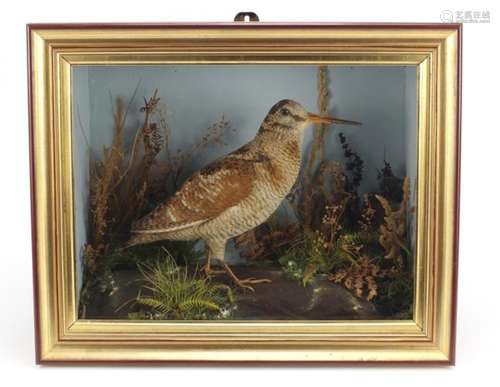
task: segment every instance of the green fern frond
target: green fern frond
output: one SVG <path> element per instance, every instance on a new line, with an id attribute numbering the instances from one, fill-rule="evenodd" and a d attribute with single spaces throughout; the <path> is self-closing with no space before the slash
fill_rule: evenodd
<path id="1" fill-rule="evenodd" d="M 160 301 L 153 298 L 147 297 L 140 297 L 136 299 L 136 303 L 146 306 L 150 307 L 162 313 L 167 313 L 169 308 L 166 304 Z"/>
<path id="2" fill-rule="evenodd" d="M 149 292 L 147 297 L 139 295 L 136 299 L 137 304 L 144 306 L 159 314 L 159 318 L 188 319 L 204 319 L 208 317 L 221 318 L 217 315 L 223 308 L 227 309 L 227 305 L 233 305 L 236 299 L 227 285 L 213 283 L 206 278 L 199 278 L 196 273 L 192 274 L 188 272 L 188 268 L 178 266 L 167 250 L 165 256 L 154 264 L 142 264 L 139 269 L 143 277 L 144 283 L 143 288 Z"/>
<path id="3" fill-rule="evenodd" d="M 198 308 L 201 309 L 206 309 L 214 311 L 219 311 L 221 308 L 215 303 L 209 300 L 196 298 L 191 298 L 193 299 L 188 299 L 178 304 L 179 311 L 180 310 L 184 312 L 188 311 L 192 311 Z"/>

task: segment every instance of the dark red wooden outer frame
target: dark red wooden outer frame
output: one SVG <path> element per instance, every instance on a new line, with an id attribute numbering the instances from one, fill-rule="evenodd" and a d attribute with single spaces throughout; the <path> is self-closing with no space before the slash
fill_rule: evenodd
<path id="1" fill-rule="evenodd" d="M 463 25 L 459 23 L 367 23 L 303 22 L 298 23 L 278 22 L 213 22 L 207 23 L 187 22 L 177 23 L 33 23 L 27 24 L 27 62 L 29 143 L 31 225 L 32 257 L 34 308 L 35 348 L 36 364 L 59 365 L 146 365 L 223 366 L 334 366 L 432 366 L 455 365 L 456 355 L 458 272 L 460 200 L 461 153 L 462 80 L 463 36 Z M 440 29 L 455 30 L 458 35 L 457 49 L 458 61 L 457 76 L 456 159 L 455 204 L 455 221 L 454 236 L 452 305 L 451 322 L 450 356 L 447 362 L 436 361 L 338 361 L 284 361 L 280 362 L 270 361 L 174 361 L 170 360 L 162 361 L 124 361 L 120 360 L 92 361 L 81 360 L 47 361 L 41 359 L 38 295 L 38 276 L 36 200 L 35 196 L 33 98 L 32 94 L 33 84 L 33 70 L 31 60 L 32 53 L 31 44 L 31 34 L 32 30 L 97 29 L 166 29 L 179 27 L 196 29 L 201 28 L 225 28 L 229 31 L 246 28 L 254 29 L 265 28 L 324 28 L 341 29 L 351 28 L 372 30 L 383 29 Z"/>

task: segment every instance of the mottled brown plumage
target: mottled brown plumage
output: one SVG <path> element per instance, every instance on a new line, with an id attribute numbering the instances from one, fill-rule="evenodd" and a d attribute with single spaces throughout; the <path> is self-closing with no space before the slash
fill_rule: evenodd
<path id="1" fill-rule="evenodd" d="M 174 195 L 146 216 L 135 223 L 131 231 L 132 235 L 128 245 L 148 243 L 160 240 L 204 240 L 208 247 L 208 261 L 205 269 L 208 274 L 214 273 L 210 266 L 211 257 L 224 262 L 226 240 L 243 233 L 262 223 L 274 212 L 293 185 L 299 173 L 301 162 L 301 148 L 304 129 L 311 123 L 332 123 L 357 124 L 356 122 L 318 116 L 307 112 L 299 103 L 289 100 L 282 100 L 273 106 L 264 120 L 255 138 L 244 146 L 212 163 L 190 177 Z M 267 280 L 239 280 L 232 272 L 227 265 L 223 263 L 226 271 L 239 285 L 251 289 L 248 283 L 259 283 Z"/>

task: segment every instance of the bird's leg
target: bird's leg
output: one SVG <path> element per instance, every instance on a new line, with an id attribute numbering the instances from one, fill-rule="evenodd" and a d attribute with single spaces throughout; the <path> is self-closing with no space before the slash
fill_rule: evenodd
<path id="1" fill-rule="evenodd" d="M 223 242 L 213 242 L 207 243 L 207 262 L 202 268 L 206 275 L 208 276 L 220 274 L 224 274 L 226 270 L 216 270 L 212 269 L 211 264 L 211 259 L 217 257 L 220 253 L 224 254 L 225 246 L 225 241 Z"/>
<path id="2" fill-rule="evenodd" d="M 246 289 L 251 291 L 255 291 L 251 284 L 268 283 L 272 281 L 268 279 L 254 279 L 256 278 L 239 279 L 227 264 L 224 262 L 226 241 L 207 241 L 208 253 L 208 257 L 207 264 L 203 268 L 204 272 L 209 276 L 211 275 L 222 274 L 227 273 L 234 283 L 241 288 Z M 223 266 L 224 270 L 213 270 L 211 267 L 211 262 L 216 259 Z"/>

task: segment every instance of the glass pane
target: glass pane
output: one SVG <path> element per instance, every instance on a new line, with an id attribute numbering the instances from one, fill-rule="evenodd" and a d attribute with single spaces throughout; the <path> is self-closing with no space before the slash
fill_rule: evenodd
<path id="1" fill-rule="evenodd" d="M 406 319 L 412 318 L 415 230 L 413 208 L 417 182 L 416 151 L 417 101 L 416 66 L 376 66 L 191 65 L 161 65 L 153 66 L 73 66 L 73 110 L 76 247 L 80 318 L 277 320 Z M 358 122 L 343 122 L 334 118 Z"/>

